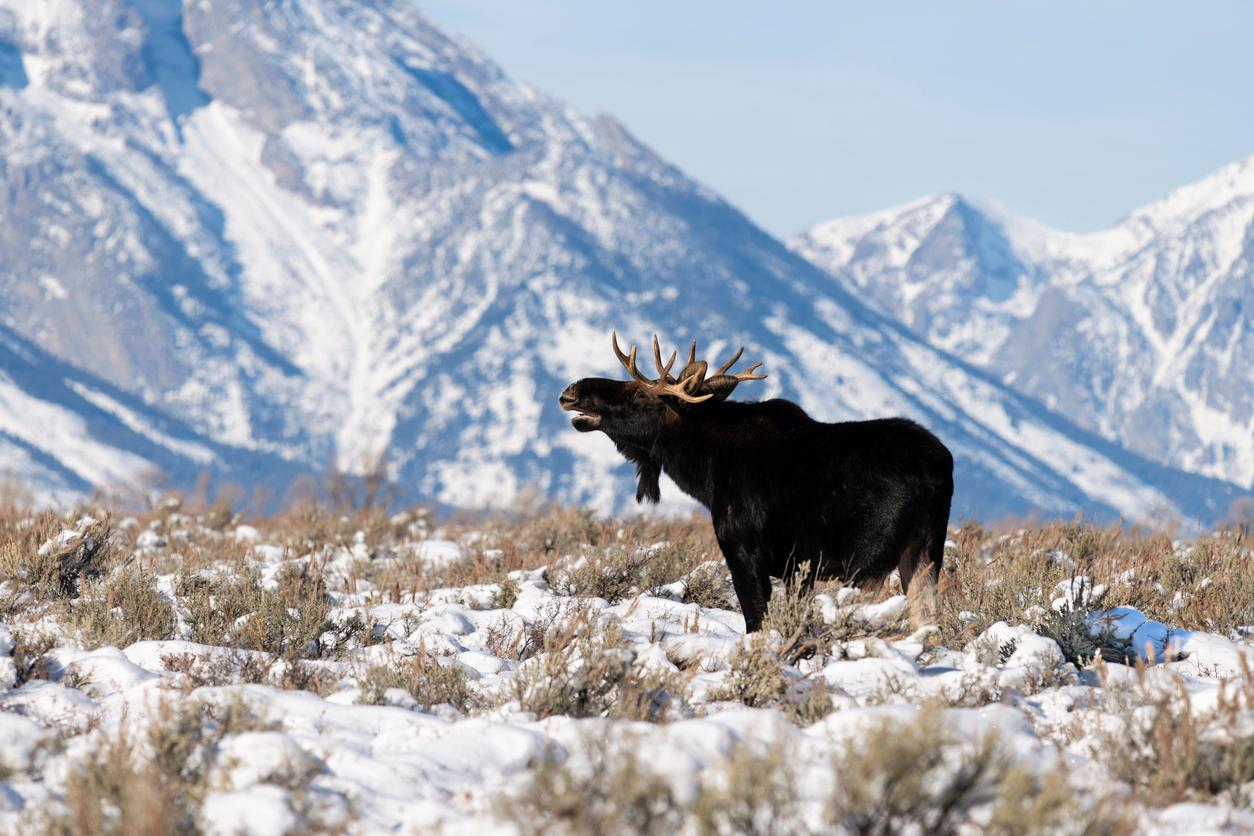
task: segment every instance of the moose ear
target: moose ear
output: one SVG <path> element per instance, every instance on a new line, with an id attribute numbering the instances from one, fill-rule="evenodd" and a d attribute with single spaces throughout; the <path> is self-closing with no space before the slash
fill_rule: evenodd
<path id="1" fill-rule="evenodd" d="M 712 401 L 717 402 L 726 400 L 741 380 L 735 376 L 723 374 L 705 380 L 699 394 L 713 394 Z"/>
<path id="2" fill-rule="evenodd" d="M 693 390 L 701 388 L 708 370 L 708 364 L 704 361 L 698 361 L 687 364 L 681 371 L 677 379 L 681 381 L 688 381 L 695 376 L 697 382 L 690 384 Z"/>

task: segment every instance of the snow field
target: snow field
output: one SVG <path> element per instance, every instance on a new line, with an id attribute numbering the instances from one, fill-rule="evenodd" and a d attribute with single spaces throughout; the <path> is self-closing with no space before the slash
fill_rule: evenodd
<path id="1" fill-rule="evenodd" d="M 773 629 L 746 640 L 741 615 L 727 605 L 726 576 L 702 546 L 700 522 L 615 524 L 569 514 L 530 524 L 433 528 L 424 517 L 348 518 L 314 514 L 215 529 L 169 506 L 143 518 L 35 517 L 4 522 L 0 594 L 0 831 L 17 833 L 90 820 L 126 833 L 145 814 L 187 831 L 214 833 L 373 832 L 709 831 L 852 832 L 875 823 L 940 822 L 956 832 L 982 832 L 1029 820 L 1028 832 L 1071 832 L 1085 823 L 1121 823 L 1148 833 L 1254 828 L 1254 817 L 1237 805 L 1251 776 L 1230 765 L 1251 745 L 1249 643 L 1242 635 L 1180 630 L 1129 606 L 1102 608 L 1120 589 L 1070 570 L 1064 583 L 1041 583 L 1041 612 L 1014 623 L 963 609 L 937 628 L 906 634 L 904 596 L 829 585 L 798 609 L 777 589 Z M 84 555 L 84 544 L 108 539 L 112 550 L 99 580 L 82 575 L 76 595 L 62 600 L 17 572 L 53 555 Z M 168 623 L 131 610 L 123 586 L 99 587 L 138 570 L 173 612 Z M 1045 535 L 1019 532 L 968 549 L 961 534 L 950 550 L 958 573 L 972 560 L 995 561 L 998 546 Z M 1059 627 L 1076 623 L 1102 650 L 1131 664 L 1069 662 L 1075 639 Z M 1173 746 L 1193 748 L 1190 763 L 1164 764 L 1154 741 L 1166 733 Z M 115 646 L 98 641 L 136 623 L 165 632 Z M 93 602 L 104 588 L 115 624 L 94 627 Z M 1041 564 L 1059 572 L 1075 561 L 1058 552 Z M 968 603 L 967 592 L 952 588 L 953 608 Z M 1203 547 L 1172 546 L 1182 561 Z M 242 616 L 228 594 L 253 602 Z"/>

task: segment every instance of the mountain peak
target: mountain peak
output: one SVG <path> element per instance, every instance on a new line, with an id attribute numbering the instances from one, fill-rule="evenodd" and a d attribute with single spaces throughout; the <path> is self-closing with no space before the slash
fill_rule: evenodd
<path id="1" fill-rule="evenodd" d="M 877 270 L 904 269 L 921 248 L 941 235 L 988 240 L 991 236 L 996 237 L 998 222 L 988 208 L 975 202 L 956 192 L 938 192 L 894 208 L 856 216 L 838 217 L 817 225 L 794 241 L 791 246 L 832 271 L 854 261 L 874 261 Z"/>
<path id="2" fill-rule="evenodd" d="M 1250 204 L 1254 199 L 1254 155 L 1224 166 L 1193 183 L 1179 187 L 1161 199 L 1133 211 L 1124 222 L 1147 223 L 1155 227 L 1188 225 L 1204 215 L 1237 204 Z"/>
<path id="3" fill-rule="evenodd" d="M 905 323 L 931 343 L 955 353 L 1051 407 L 1062 409 L 1105 437 L 1158 460 L 1245 485 L 1254 485 L 1254 349 L 1250 292 L 1254 250 L 1254 156 L 1234 163 L 1137 210 L 1111 228 L 1088 234 L 1062 233 L 980 201 L 942 194 L 873 216 L 874 222 L 838 220 L 818 225 L 795 243 L 797 250 L 892 318 Z"/>

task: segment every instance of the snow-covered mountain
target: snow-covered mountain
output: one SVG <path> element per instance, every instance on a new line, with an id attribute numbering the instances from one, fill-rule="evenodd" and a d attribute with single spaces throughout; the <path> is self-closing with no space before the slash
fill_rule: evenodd
<path id="1" fill-rule="evenodd" d="M 1163 464 L 1251 487 L 1254 479 L 1254 163 L 1251 156 L 1132 213 L 1109 229 L 1086 235 L 1059 232 L 951 194 L 938 195 L 893 210 L 820 224 L 793 243 L 794 249 L 831 273 L 841 288 L 857 293 L 934 344 L 972 363 L 1094 433 Z"/>
<path id="2" fill-rule="evenodd" d="M 435 27 L 406 0 L 43 0 L 0 0 L 0 322 L 15 348 L 0 357 L 0 454 L 17 475 L 33 474 L 49 492 L 114 480 L 156 465 L 182 481 L 193 470 L 279 486 L 295 472 L 384 465 L 409 495 L 453 506 L 500 505 L 530 485 L 566 501 L 622 508 L 632 495 L 628 471 L 603 437 L 574 433 L 555 403 L 564 383 L 589 373 L 620 374 L 607 345 L 610 327 L 642 339 L 655 330 L 676 342 L 699 336 L 713 354 L 742 341 L 772 375 L 756 394 L 791 396 L 826 421 L 906 413 L 933 428 L 958 454 L 958 513 L 986 517 L 1025 511 L 1141 516 L 1166 509 L 1205 519 L 1224 513 L 1233 486 L 1151 463 L 1095 436 L 909 334 L 649 150 L 609 117 L 588 118 L 509 78 L 483 55 Z M 69 442 L 90 436 L 89 454 Z"/>

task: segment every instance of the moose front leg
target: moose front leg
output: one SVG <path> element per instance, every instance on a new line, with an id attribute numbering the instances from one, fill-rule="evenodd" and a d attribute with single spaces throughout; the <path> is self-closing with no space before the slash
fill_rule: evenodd
<path id="1" fill-rule="evenodd" d="M 760 556 L 754 551 L 747 548 L 739 540 L 719 534 L 717 538 L 732 576 L 733 585 L 745 620 L 746 632 L 750 633 L 759 630 L 765 615 L 771 593 L 770 579 L 761 566 Z"/>

